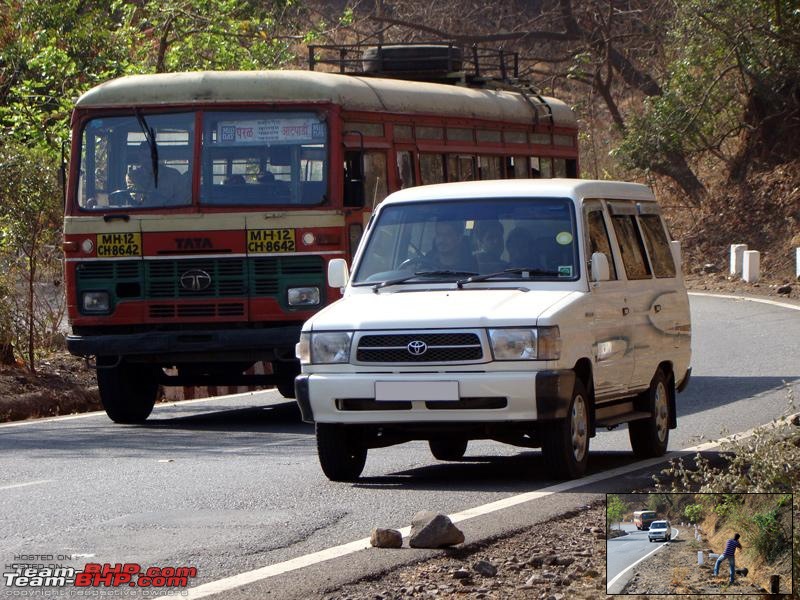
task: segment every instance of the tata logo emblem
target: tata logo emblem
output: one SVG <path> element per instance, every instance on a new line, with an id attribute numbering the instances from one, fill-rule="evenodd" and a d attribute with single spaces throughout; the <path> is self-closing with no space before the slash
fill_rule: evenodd
<path id="1" fill-rule="evenodd" d="M 210 287 L 212 281 L 210 275 L 205 271 L 198 269 L 192 269 L 181 274 L 180 281 L 181 289 L 192 291 L 201 291 Z"/>
<path id="2" fill-rule="evenodd" d="M 426 343 L 418 340 L 414 340 L 407 345 L 407 349 L 410 354 L 415 356 L 419 356 L 425 353 L 428 348 Z"/>

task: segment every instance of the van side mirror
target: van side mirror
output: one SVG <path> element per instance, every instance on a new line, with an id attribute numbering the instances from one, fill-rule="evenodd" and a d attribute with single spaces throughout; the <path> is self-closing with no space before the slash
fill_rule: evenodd
<path id="1" fill-rule="evenodd" d="M 591 270 L 592 280 L 596 282 L 610 280 L 610 269 L 608 259 L 604 253 L 598 252 L 594 252 L 591 257 Z"/>
<path id="2" fill-rule="evenodd" d="M 327 275 L 328 281 L 328 285 L 333 288 L 345 288 L 349 279 L 349 272 L 347 263 L 344 259 L 338 258 L 334 258 L 328 264 L 328 271 Z"/>

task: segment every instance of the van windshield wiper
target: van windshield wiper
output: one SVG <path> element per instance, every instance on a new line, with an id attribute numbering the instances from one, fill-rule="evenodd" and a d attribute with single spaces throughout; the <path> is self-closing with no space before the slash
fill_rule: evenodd
<path id="1" fill-rule="evenodd" d="M 158 188 L 158 152 L 155 137 L 155 133 L 153 129 L 149 127 L 145 119 L 140 110 L 136 109 L 135 115 L 148 145 L 150 153 L 151 164 L 154 182 L 154 188 Z"/>
<path id="2" fill-rule="evenodd" d="M 418 271 L 411 275 L 383 281 L 373 286 L 373 292 L 377 293 L 382 288 L 400 284 L 418 277 L 463 276 L 477 276 L 477 273 L 469 271 L 443 270 Z"/>
<path id="3" fill-rule="evenodd" d="M 502 271 L 485 274 L 474 275 L 456 282 L 458 288 L 462 287 L 466 284 L 485 281 L 493 278 L 511 274 L 545 276 L 559 276 L 560 272 L 536 268 L 510 268 Z"/>

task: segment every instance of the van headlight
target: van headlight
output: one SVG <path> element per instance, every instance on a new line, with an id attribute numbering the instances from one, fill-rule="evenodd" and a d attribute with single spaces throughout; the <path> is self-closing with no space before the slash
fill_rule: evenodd
<path id="1" fill-rule="evenodd" d="M 505 328 L 489 329 L 488 334 L 495 360 L 557 360 L 560 358 L 561 342 L 558 326 L 552 327 L 516 328 Z"/>
<path id="2" fill-rule="evenodd" d="M 352 338 L 352 332 L 310 332 L 301 334 L 300 340 L 296 347 L 296 355 L 302 364 L 323 364 L 348 363 L 350 359 L 350 350 Z"/>

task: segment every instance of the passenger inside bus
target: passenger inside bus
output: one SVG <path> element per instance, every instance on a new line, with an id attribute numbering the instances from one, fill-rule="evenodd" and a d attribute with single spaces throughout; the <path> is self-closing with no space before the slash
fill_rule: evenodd
<path id="1" fill-rule="evenodd" d="M 168 166 L 159 160 L 157 178 L 154 177 L 152 155 L 148 142 L 143 142 L 133 151 L 126 175 L 126 186 L 136 204 L 156 206 L 189 204 L 191 200 L 191 191 L 190 178 L 181 174 L 178 170 Z"/>

